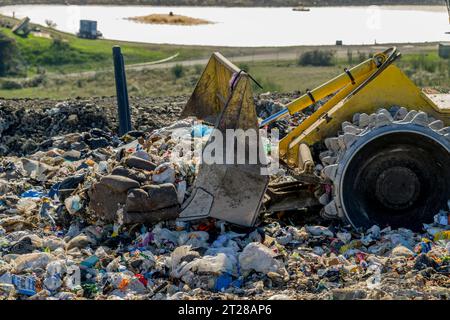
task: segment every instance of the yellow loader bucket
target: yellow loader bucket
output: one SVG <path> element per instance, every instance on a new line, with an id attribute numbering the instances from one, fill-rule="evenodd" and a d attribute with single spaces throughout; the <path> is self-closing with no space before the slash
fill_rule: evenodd
<path id="1" fill-rule="evenodd" d="M 191 197 L 183 205 L 179 220 L 191 220 L 209 217 L 225 220 L 238 225 L 250 227 L 254 225 L 269 181 L 268 176 L 262 174 L 262 170 L 267 162 L 263 151 L 252 91 L 252 84 L 249 75 L 242 71 L 218 53 L 214 53 L 211 58 L 182 114 L 183 117 L 194 116 L 201 120 L 207 121 L 214 124 L 214 130 L 202 151 L 202 160 Z M 237 137 L 243 133 L 256 134 L 257 142 L 246 139 L 242 140 Z M 239 147 L 246 152 L 244 158 L 239 158 Z M 211 149 L 215 160 L 211 162 Z M 254 159 L 255 151 L 258 156 Z"/>

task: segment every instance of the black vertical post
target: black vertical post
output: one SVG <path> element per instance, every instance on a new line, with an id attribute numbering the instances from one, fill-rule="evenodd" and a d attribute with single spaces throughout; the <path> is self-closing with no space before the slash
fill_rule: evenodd
<path id="1" fill-rule="evenodd" d="M 131 116 L 130 112 L 128 95 L 124 61 L 123 56 L 121 52 L 121 48 L 118 46 L 113 46 L 113 56 L 115 73 L 115 77 L 117 97 L 118 108 L 119 122 L 119 135 L 123 135 L 130 131 L 131 131 Z"/>

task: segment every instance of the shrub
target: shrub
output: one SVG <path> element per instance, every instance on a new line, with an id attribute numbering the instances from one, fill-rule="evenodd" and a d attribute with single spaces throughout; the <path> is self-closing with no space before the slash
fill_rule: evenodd
<path id="1" fill-rule="evenodd" d="M 243 70 L 243 71 L 248 73 L 250 69 L 249 65 L 245 63 L 241 63 L 238 65 L 239 69 Z"/>
<path id="2" fill-rule="evenodd" d="M 362 62 L 368 59 L 368 57 L 366 53 L 364 52 L 362 52 L 358 51 L 358 58 L 359 62 Z"/>
<path id="3" fill-rule="evenodd" d="M 46 69 L 40 66 L 37 66 L 36 71 L 37 74 L 41 75 L 45 75 L 46 73 Z"/>
<path id="4" fill-rule="evenodd" d="M 184 74 L 184 67 L 180 64 L 176 64 L 171 70 L 172 73 L 175 77 L 177 79 L 181 78 Z"/>
<path id="5" fill-rule="evenodd" d="M 422 70 L 426 71 L 430 73 L 433 73 L 440 69 L 440 62 L 439 60 L 435 60 L 431 57 L 428 56 L 424 54 L 420 54 L 420 55 L 413 57 L 410 62 L 410 67 L 411 65 L 412 69 L 418 71 L 418 70 Z"/>
<path id="6" fill-rule="evenodd" d="M 20 52 L 14 39 L 12 39 L 0 32 L 0 76 L 20 75 L 24 75 L 24 67 L 23 62 L 21 58 Z"/>
<path id="7" fill-rule="evenodd" d="M 1 84 L 1 88 L 7 90 L 22 89 L 22 87 L 21 83 L 11 80 L 4 80 Z"/>
<path id="8" fill-rule="evenodd" d="M 47 26 L 47 27 L 52 28 L 53 28 L 53 29 L 57 27 L 57 24 L 52 21 L 53 20 L 47 19 L 46 18 L 45 22 Z"/>
<path id="9" fill-rule="evenodd" d="M 334 59 L 335 53 L 334 51 L 326 50 L 315 50 L 313 51 L 309 51 L 302 54 L 301 55 L 299 59 L 299 65 L 304 66 L 310 65 L 313 66 L 329 66 L 334 65 Z"/>
<path id="10" fill-rule="evenodd" d="M 353 54 L 352 50 L 348 49 L 350 50 L 347 50 L 347 61 L 349 65 L 352 65 L 353 63 Z"/>
<path id="11" fill-rule="evenodd" d="M 96 53 L 89 53 L 73 47 L 66 41 L 59 37 L 54 37 L 50 46 L 42 46 L 35 48 L 24 46 L 22 49 L 25 58 L 29 65 L 38 66 L 50 66 L 55 67 L 70 64 L 77 64 L 75 65 L 83 64 L 90 60 L 99 61 L 105 58 L 102 54 Z"/>
<path id="12" fill-rule="evenodd" d="M 23 83 L 23 87 L 28 87 L 32 88 L 40 86 L 41 84 L 45 84 L 47 82 L 47 78 L 45 74 L 39 74 L 31 79 L 26 81 Z"/>

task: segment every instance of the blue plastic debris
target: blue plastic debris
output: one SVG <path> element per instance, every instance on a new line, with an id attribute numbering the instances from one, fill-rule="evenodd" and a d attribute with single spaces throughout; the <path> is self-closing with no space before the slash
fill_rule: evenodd
<path id="1" fill-rule="evenodd" d="M 84 162 L 80 164 L 76 169 L 77 171 L 83 169 L 89 168 L 89 165 L 88 165 Z"/>
<path id="2" fill-rule="evenodd" d="M 228 273 L 223 273 L 223 274 L 219 276 L 216 280 L 214 289 L 217 291 L 222 291 L 230 287 L 238 288 L 242 287 L 243 283 L 242 277 L 240 277 L 234 280 L 232 275 Z"/>
<path id="3" fill-rule="evenodd" d="M 96 256 L 94 255 L 90 257 L 81 262 L 80 265 L 81 269 L 87 269 L 91 268 L 96 265 L 99 260 L 100 259 Z"/>
<path id="4" fill-rule="evenodd" d="M 232 286 L 236 288 L 238 288 L 242 287 L 243 283 L 243 281 L 241 277 L 237 279 L 232 282 L 231 285 Z"/>
<path id="5" fill-rule="evenodd" d="M 221 291 L 227 289 L 231 284 L 233 282 L 232 277 L 231 275 L 227 273 L 223 273 L 223 274 L 219 276 L 216 280 L 215 287 L 214 289 L 217 291 Z"/>
<path id="6" fill-rule="evenodd" d="M 57 196 L 59 195 L 59 191 L 61 183 L 62 182 L 57 182 L 59 183 L 54 184 L 51 188 L 48 195 L 50 197 L 48 198 L 54 199 L 56 195 Z"/>
<path id="7" fill-rule="evenodd" d="M 32 296 L 36 294 L 36 281 L 33 277 L 21 276 L 13 275 L 12 278 L 12 282 L 15 286 L 18 293 L 23 295 Z"/>
<path id="8" fill-rule="evenodd" d="M 416 245 L 414 249 L 414 251 L 417 253 L 415 254 L 427 253 L 432 250 L 432 242 L 430 241 L 422 241 Z"/>
<path id="9" fill-rule="evenodd" d="M 213 242 L 212 247 L 219 248 L 225 246 L 226 242 L 230 239 L 226 234 L 222 235 L 221 235 Z"/>
<path id="10" fill-rule="evenodd" d="M 33 189 L 29 189 L 31 190 L 26 191 L 21 194 L 21 198 L 42 198 L 45 194 L 43 192 Z"/>
<path id="11" fill-rule="evenodd" d="M 191 136 L 196 137 L 203 137 L 211 134 L 212 130 L 212 128 L 204 125 L 199 124 L 201 125 L 198 125 L 194 126 L 191 132 Z"/>

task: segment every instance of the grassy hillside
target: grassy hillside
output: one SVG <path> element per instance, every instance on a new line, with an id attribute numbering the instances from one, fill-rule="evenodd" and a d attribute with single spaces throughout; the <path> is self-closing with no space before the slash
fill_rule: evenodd
<path id="1" fill-rule="evenodd" d="M 25 38 L 13 34 L 10 29 L 0 28 L 1 32 L 15 40 L 20 50 L 22 58 L 29 68 L 30 73 L 34 73 L 37 67 L 44 68 L 49 71 L 74 72 L 78 70 L 88 70 L 94 68 L 98 68 L 111 66 L 112 58 L 111 48 L 116 42 L 100 40 L 101 41 L 91 41 L 69 36 L 61 36 L 55 35 L 55 39 L 35 36 L 31 34 Z M 131 44 L 123 46 L 127 53 L 127 60 L 132 63 L 147 62 L 166 58 L 175 53 L 175 49 L 168 49 L 152 50 L 148 48 L 134 44 Z"/>
<path id="2" fill-rule="evenodd" d="M 354 50 L 351 55 L 340 55 L 335 57 L 330 66 L 321 66 L 299 65 L 298 61 L 257 61 L 241 63 L 235 62 L 239 67 L 249 71 L 263 86 L 262 90 L 255 87 L 256 92 L 272 91 L 287 92 L 299 90 L 304 92 L 307 88 L 311 89 L 341 73 L 344 67 L 355 65 L 361 60 L 368 58 L 367 54 Z M 77 77 L 44 77 L 37 86 L 6 90 L 0 88 L 0 97 L 9 98 L 46 98 L 63 99 L 79 97 L 92 97 L 111 96 L 115 95 L 115 85 L 112 71 L 98 72 Z M 179 66 L 168 69 L 142 70 L 128 70 L 127 75 L 129 94 L 133 96 L 168 96 L 191 93 L 204 67 L 203 65 L 184 67 Z M 450 90 L 450 61 L 438 57 L 435 51 L 423 51 L 425 52 L 406 53 L 397 64 L 418 86 L 440 88 L 444 91 Z"/>
<path id="3" fill-rule="evenodd" d="M 206 47 L 145 44 L 105 40 L 90 40 L 80 39 L 72 35 L 43 27 L 38 27 L 46 37 L 31 34 L 25 38 L 13 34 L 5 22 L 13 22 L 10 18 L 0 17 L 0 31 L 15 42 L 19 50 L 18 56 L 26 66 L 26 71 L 20 79 L 16 74 L 13 78 L 0 78 L 0 97 L 9 98 L 48 98 L 63 99 L 76 97 L 111 96 L 115 95 L 114 77 L 112 69 L 112 46 L 117 44 L 122 47 L 127 65 L 145 63 L 163 59 L 178 53 L 176 60 L 182 61 L 207 58 L 215 51 L 219 51 L 228 57 L 246 56 L 247 62 L 241 68 L 249 71 L 264 86 L 264 90 L 286 92 L 314 87 L 340 73 L 346 65 L 354 65 L 374 49 L 370 46 L 316 47 L 257 48 Z M 177 69 L 139 70 L 128 70 L 127 75 L 130 94 L 136 96 L 155 96 L 174 95 L 192 92 L 204 66 L 200 65 L 195 66 L 191 64 Z M 426 44 L 422 45 L 399 45 L 405 57 L 398 63 L 419 86 L 434 86 L 450 89 L 450 65 L 449 60 L 440 59 L 437 55 L 437 45 Z M 336 50 L 337 54 L 331 64 L 317 67 L 300 65 L 294 59 L 307 51 L 316 50 Z M 289 58 L 279 60 L 279 53 L 289 53 Z M 264 58 L 254 59 L 259 56 Z"/>
<path id="4" fill-rule="evenodd" d="M 274 48 L 243 48 L 206 46 L 172 45 L 140 43 L 103 39 L 93 40 L 81 39 L 73 35 L 31 23 L 32 28 L 38 28 L 46 37 L 31 34 L 26 37 L 18 36 L 11 32 L 11 27 L 19 20 L 0 15 L 0 32 L 16 42 L 20 50 L 20 57 L 25 63 L 28 77 L 38 73 L 39 69 L 44 69 L 48 72 L 68 73 L 93 70 L 110 69 L 112 65 L 112 46 L 117 45 L 121 46 L 127 65 L 153 62 L 177 55 L 175 61 L 209 58 L 212 52 L 219 51 L 227 56 L 234 56 L 272 53 Z M 55 39 L 60 39 L 64 44 L 59 43 L 55 44 Z M 297 47 L 285 48 L 294 52 Z"/>
<path id="5" fill-rule="evenodd" d="M 365 5 L 422 5 L 443 5 L 443 0 L 2 0 L 1 4 L 7 5 L 20 4 L 65 4 L 69 3 L 73 5 L 100 4 L 133 5 L 164 5 L 199 6 L 277 6 L 281 7 L 286 6 L 296 6 L 300 3 L 309 6 L 332 6 Z"/>
<path id="6" fill-rule="evenodd" d="M 101 39 L 95 40 L 81 39 L 73 35 L 45 27 L 32 24 L 33 28 L 39 28 L 45 36 L 30 34 L 26 37 L 18 36 L 12 33 L 11 28 L 18 20 L 0 15 L 0 32 L 16 42 L 20 50 L 20 56 L 26 67 L 27 75 L 36 74 L 41 68 L 49 72 L 67 73 L 108 68 L 112 67 L 112 48 L 115 44 L 121 46 L 127 64 L 148 63 L 168 58 L 178 54 L 175 60 L 182 60 L 206 58 L 214 51 L 219 50 L 227 54 L 237 55 L 252 52 L 253 49 L 225 48 L 202 46 L 178 46 L 158 44 L 151 44 Z"/>

